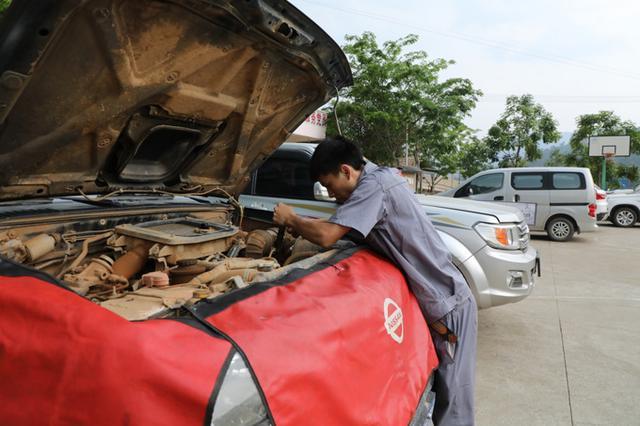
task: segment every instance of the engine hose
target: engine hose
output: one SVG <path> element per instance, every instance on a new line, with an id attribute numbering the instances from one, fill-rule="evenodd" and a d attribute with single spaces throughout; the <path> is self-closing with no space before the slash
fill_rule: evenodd
<path id="1" fill-rule="evenodd" d="M 235 269 L 220 273 L 216 278 L 216 281 L 225 282 L 229 279 L 235 276 L 240 276 L 244 281 L 248 283 L 252 281 L 258 273 L 257 269 L 248 268 L 244 269 Z"/>
<path id="2" fill-rule="evenodd" d="M 245 256 L 256 259 L 261 258 L 268 254 L 273 246 L 277 236 L 277 231 L 274 229 L 258 229 L 250 232 L 246 240 Z"/>
<path id="3" fill-rule="evenodd" d="M 78 266 L 85 258 L 88 253 L 89 245 L 94 242 L 100 241 L 109 237 L 114 233 L 112 232 L 108 232 L 106 233 L 100 234 L 87 239 L 83 241 L 81 253 L 76 258 L 69 267 L 63 269 L 56 277 L 56 278 L 60 279 L 66 272 L 71 270 Z"/>
<path id="4" fill-rule="evenodd" d="M 219 276 L 232 270 L 255 269 L 274 269 L 280 267 L 277 261 L 273 259 L 254 259 L 230 258 L 225 260 L 220 264 L 208 271 L 198 275 L 189 281 L 187 284 L 196 286 L 205 285 L 213 281 L 218 279 Z"/>
<path id="5" fill-rule="evenodd" d="M 303 251 L 294 253 L 286 259 L 283 266 L 286 266 L 299 260 L 314 256 L 318 253 L 317 249 L 312 251 Z"/>
<path id="6" fill-rule="evenodd" d="M 141 244 L 136 246 L 118 259 L 113 264 L 113 274 L 119 275 L 127 279 L 129 279 L 143 268 L 148 258 L 149 254 L 148 255 L 149 248 L 148 244 Z"/>

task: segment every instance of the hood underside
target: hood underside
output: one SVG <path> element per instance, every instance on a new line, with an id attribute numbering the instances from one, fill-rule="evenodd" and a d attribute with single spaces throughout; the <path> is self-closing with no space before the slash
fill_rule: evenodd
<path id="1" fill-rule="evenodd" d="M 180 191 L 200 185 L 236 192 L 248 181 L 249 172 L 260 164 L 308 115 L 328 100 L 340 88 L 352 83 L 350 69 L 342 51 L 317 25 L 285 1 L 271 0 L 224 1 L 218 0 L 162 1 L 158 0 L 54 1 L 14 1 L 0 27 L 0 200 L 75 194 L 79 189 L 86 193 L 104 193 L 119 188 L 158 188 Z"/>

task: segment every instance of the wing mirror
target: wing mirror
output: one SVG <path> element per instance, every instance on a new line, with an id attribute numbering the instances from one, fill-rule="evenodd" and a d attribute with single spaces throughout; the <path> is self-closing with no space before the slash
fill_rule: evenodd
<path id="1" fill-rule="evenodd" d="M 469 184 L 467 184 L 457 189 L 454 195 L 454 198 L 466 197 L 470 195 L 470 188 L 471 188 Z"/>
<path id="2" fill-rule="evenodd" d="M 320 201 L 335 201 L 335 198 L 329 196 L 329 193 L 326 187 L 325 187 L 318 182 L 316 180 L 313 187 L 314 199 Z"/>

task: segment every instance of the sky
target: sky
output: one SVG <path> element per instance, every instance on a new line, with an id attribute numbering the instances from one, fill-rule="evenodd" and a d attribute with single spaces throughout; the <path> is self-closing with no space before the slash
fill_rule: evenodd
<path id="1" fill-rule="evenodd" d="M 456 62 L 442 76 L 469 78 L 484 94 L 466 122 L 483 136 L 504 110 L 506 96 L 529 93 L 556 118 L 560 132 L 575 131 L 575 120 L 580 115 L 606 110 L 613 111 L 622 118 L 640 124 L 640 2 L 631 0 L 543 0 L 529 1 L 485 0 L 481 1 L 451 0 L 356 1 L 352 0 L 289 0 L 316 22 L 341 46 L 345 43 L 344 36 L 372 31 L 380 42 L 398 39 L 410 33 L 417 34 L 421 39 L 411 50 L 423 50 L 432 58 L 452 59 Z"/>

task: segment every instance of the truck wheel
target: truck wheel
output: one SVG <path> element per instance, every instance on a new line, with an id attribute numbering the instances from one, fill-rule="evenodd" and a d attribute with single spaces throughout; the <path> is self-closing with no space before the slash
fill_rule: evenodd
<path id="1" fill-rule="evenodd" d="M 554 241 L 558 241 L 562 242 L 569 241 L 573 236 L 575 232 L 575 228 L 572 221 L 570 219 L 563 217 L 560 217 L 553 219 L 548 223 L 546 227 L 546 231 L 550 238 Z"/>
<path id="2" fill-rule="evenodd" d="M 611 220 L 613 224 L 619 227 L 632 227 L 637 222 L 638 216 L 634 209 L 627 207 L 620 207 L 615 210 L 611 216 Z"/>

